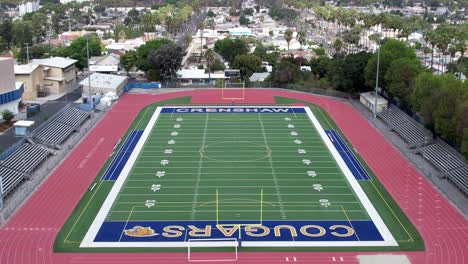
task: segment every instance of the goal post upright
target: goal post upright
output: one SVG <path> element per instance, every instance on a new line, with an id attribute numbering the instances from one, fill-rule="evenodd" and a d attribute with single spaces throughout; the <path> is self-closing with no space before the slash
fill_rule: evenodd
<path id="1" fill-rule="evenodd" d="M 222 91 L 221 98 L 227 100 L 244 100 L 245 98 L 245 82 L 240 82 L 234 83 L 224 81 L 221 89 Z M 230 89 L 240 89 L 241 91 L 241 95 L 239 96 L 231 96 L 225 94 L 227 94 L 225 90 L 229 90 Z"/>

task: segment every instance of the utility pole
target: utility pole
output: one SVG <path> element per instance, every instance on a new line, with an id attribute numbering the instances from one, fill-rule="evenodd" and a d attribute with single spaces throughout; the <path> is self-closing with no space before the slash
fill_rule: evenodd
<path id="1" fill-rule="evenodd" d="M 86 40 L 87 58 L 88 75 L 88 79 L 89 95 L 90 105 L 91 111 L 93 108 L 92 94 L 91 85 L 91 77 L 90 64 L 89 47 L 89 34 L 86 34 Z"/>
<path id="2" fill-rule="evenodd" d="M 378 89 L 379 73 L 380 55 L 380 33 L 378 36 L 378 54 L 377 63 L 376 78 L 375 93 L 374 110 L 374 118 L 377 118 L 377 111 L 378 93 Z"/>
<path id="3" fill-rule="evenodd" d="M 31 63 L 30 62 L 29 55 L 29 43 L 24 43 L 26 44 L 27 54 L 26 53 L 27 59 L 27 64 Z"/>

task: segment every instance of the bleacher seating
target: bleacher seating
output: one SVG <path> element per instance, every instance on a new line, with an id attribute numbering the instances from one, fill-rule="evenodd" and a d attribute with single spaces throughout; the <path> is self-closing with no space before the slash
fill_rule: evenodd
<path id="1" fill-rule="evenodd" d="M 437 142 L 436 143 L 426 146 L 420 149 L 420 154 L 443 172 L 448 172 L 455 169 L 465 166 L 465 162 L 460 156 L 450 152 L 446 149 L 444 145 L 440 144 L 441 143 Z"/>
<path id="2" fill-rule="evenodd" d="M 5 196 L 10 192 L 22 181 L 26 178 L 30 177 L 32 172 L 49 156 L 54 153 L 47 146 L 51 146 L 56 147 L 63 143 L 73 132 L 78 127 L 91 115 L 87 112 L 83 111 L 71 106 L 58 113 L 47 123 L 38 128 L 34 134 L 33 139 L 27 138 L 22 141 L 11 148 L 10 154 L 0 161 L 0 174 L 1 186 L 0 195 Z M 42 145 L 36 143 L 42 143 Z"/>
<path id="3" fill-rule="evenodd" d="M 468 166 L 466 166 L 461 168 L 453 170 L 447 173 L 447 178 L 466 194 L 468 194 Z"/>
<path id="4" fill-rule="evenodd" d="M 84 121 L 89 115 L 90 114 L 86 112 L 78 109 L 74 107 L 70 107 L 59 116 L 53 121 L 65 124 L 70 126 L 74 126 L 81 125 Z"/>
<path id="5" fill-rule="evenodd" d="M 35 136 L 35 138 L 48 143 L 52 145 L 59 145 L 71 134 L 72 134 L 75 128 L 71 126 L 62 123 L 56 122 L 52 122 L 47 126 L 40 130 Z"/>
<path id="6" fill-rule="evenodd" d="M 7 195 L 15 187 L 23 180 L 25 176 L 23 173 L 3 167 L 0 167 L 1 183 L 2 189 L 0 190 L 0 194 L 3 196 Z"/>
<path id="7" fill-rule="evenodd" d="M 0 161 L 0 166 L 4 167 L 20 172 L 29 174 L 42 162 L 52 153 L 43 147 L 39 145 L 34 145 L 29 143 L 25 143 L 19 148 L 4 160 Z"/>
<path id="8" fill-rule="evenodd" d="M 379 117 L 390 127 L 398 134 L 409 144 L 411 145 L 419 143 L 424 143 L 428 142 L 432 140 L 432 134 L 410 117 L 403 112 L 399 110 L 391 108 L 388 109 L 379 113 Z"/>
<path id="9" fill-rule="evenodd" d="M 74 107 L 68 107 L 50 122 L 45 126 L 35 133 L 34 138 L 38 140 L 43 143 L 57 147 L 61 145 L 73 132 L 73 131 L 83 123 L 88 116 L 89 118 L 89 113 L 78 109 Z"/>

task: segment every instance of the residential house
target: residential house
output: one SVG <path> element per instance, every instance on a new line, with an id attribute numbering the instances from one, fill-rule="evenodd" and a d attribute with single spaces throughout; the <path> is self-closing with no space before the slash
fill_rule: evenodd
<path id="1" fill-rule="evenodd" d="M 95 57 L 91 57 L 90 60 L 90 71 L 92 72 L 109 73 L 116 73 L 119 71 L 120 59 L 120 53 L 114 52 L 115 53 L 110 53 L 104 56 Z"/>

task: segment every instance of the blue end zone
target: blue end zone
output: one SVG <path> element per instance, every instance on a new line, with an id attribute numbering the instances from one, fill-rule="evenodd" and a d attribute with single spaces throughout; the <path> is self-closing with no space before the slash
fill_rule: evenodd
<path id="1" fill-rule="evenodd" d="M 359 161 L 355 156 L 353 152 L 351 151 L 342 138 L 336 131 L 332 130 L 325 130 L 325 131 L 339 153 L 356 179 L 359 180 L 370 180 L 370 176 Z"/>
<path id="2" fill-rule="evenodd" d="M 120 174 L 130 156 L 143 133 L 143 130 L 133 130 L 128 136 L 125 141 L 123 145 L 102 177 L 101 180 L 116 180 Z"/>
<path id="3" fill-rule="evenodd" d="M 357 221 L 263 221 L 261 226 L 256 225 L 250 221 L 224 221 L 217 225 L 215 221 L 114 221 L 104 222 L 95 238 L 94 242 L 183 242 L 189 239 L 200 238 L 236 238 L 241 237 L 243 241 L 355 241 L 384 241 L 375 225 L 371 220 L 359 220 Z M 252 224 L 248 228 L 246 224 Z M 241 229 L 238 225 L 243 225 Z"/>
<path id="4" fill-rule="evenodd" d="M 190 113 L 244 113 L 248 114 L 251 113 L 289 113 L 293 114 L 306 113 L 304 108 L 282 107 L 213 107 L 209 108 L 203 107 L 190 107 L 186 108 L 182 107 L 164 107 L 161 111 L 162 114 L 168 114 L 181 113 L 185 114 Z"/>

